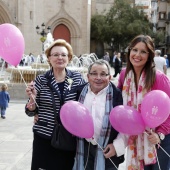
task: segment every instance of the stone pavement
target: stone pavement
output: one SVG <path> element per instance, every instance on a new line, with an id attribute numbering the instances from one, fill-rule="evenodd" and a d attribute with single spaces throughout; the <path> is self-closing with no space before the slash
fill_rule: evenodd
<path id="1" fill-rule="evenodd" d="M 6 119 L 1 119 L 0 117 L 0 170 L 30 170 L 31 161 L 32 147 L 32 142 L 33 136 L 32 132 L 33 118 L 27 116 L 24 111 L 24 107 L 26 102 L 26 100 L 11 100 L 9 106 L 7 109 L 6 115 Z M 120 170 L 125 170 L 124 164 L 123 163 L 119 169 Z M 118 75 L 117 78 L 111 80 L 115 83 L 117 85 L 117 81 Z M 168 77 L 170 77 L 170 69 L 168 69 Z M 21 91 L 21 93 L 25 93 L 25 91 Z"/>
<path id="2" fill-rule="evenodd" d="M 6 115 L 6 119 L 1 119 L 0 117 L 0 170 L 30 170 L 32 147 L 32 135 L 33 137 L 32 130 L 33 118 L 29 118 L 24 112 L 24 108 L 26 101 L 22 101 L 16 100 L 18 101 L 11 101 L 8 108 L 7 109 Z"/>

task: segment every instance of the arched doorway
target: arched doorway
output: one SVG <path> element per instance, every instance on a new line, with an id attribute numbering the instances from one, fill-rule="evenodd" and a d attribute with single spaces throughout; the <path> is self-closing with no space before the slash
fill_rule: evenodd
<path id="1" fill-rule="evenodd" d="M 0 24 L 6 23 L 10 23 L 13 24 L 14 22 L 13 17 L 11 16 L 13 16 L 9 8 L 6 4 L 6 2 L 5 4 L 2 0 L 0 3 Z"/>
<path id="2" fill-rule="evenodd" d="M 70 43 L 70 32 L 68 28 L 69 27 L 67 27 L 63 24 L 61 24 L 57 26 L 54 30 L 53 34 L 54 40 L 59 39 L 64 39 L 68 42 Z"/>

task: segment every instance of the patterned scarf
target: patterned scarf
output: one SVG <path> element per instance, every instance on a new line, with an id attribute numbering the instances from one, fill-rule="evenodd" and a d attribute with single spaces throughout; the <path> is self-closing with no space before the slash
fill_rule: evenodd
<path id="1" fill-rule="evenodd" d="M 156 162 L 156 153 L 155 146 L 150 143 L 147 138 L 147 135 L 145 134 L 138 134 L 140 135 L 131 136 L 129 137 L 128 142 L 126 162 L 126 169 L 132 170 L 142 170 L 144 169 L 144 165 L 153 164 Z M 122 94 L 123 96 L 123 104 L 126 105 L 134 107 L 136 109 L 140 112 L 141 112 L 141 103 L 143 98 L 147 91 L 144 88 L 144 84 L 145 76 L 144 71 L 142 74 L 139 81 L 138 87 L 137 91 L 136 89 L 133 70 L 132 72 L 131 70 L 126 77 L 123 86 Z"/>
<path id="2" fill-rule="evenodd" d="M 107 90 L 106 98 L 105 113 L 104 117 L 103 118 L 102 129 L 100 133 L 100 136 L 97 142 L 101 147 L 105 148 L 108 143 L 109 138 L 111 129 L 111 127 L 109 119 L 109 115 L 112 108 L 112 101 L 113 91 L 112 86 L 110 83 L 109 86 Z M 78 140 L 77 147 L 77 151 L 76 158 L 73 170 L 84 170 L 84 139 L 80 138 Z M 94 170 L 104 170 L 105 168 L 105 159 L 102 151 L 98 145 L 96 156 L 95 159 L 94 167 L 95 165 Z M 84 103 L 84 100 L 87 93 L 89 84 L 87 84 L 83 89 L 83 90 L 81 93 L 79 100 L 79 102 Z"/>

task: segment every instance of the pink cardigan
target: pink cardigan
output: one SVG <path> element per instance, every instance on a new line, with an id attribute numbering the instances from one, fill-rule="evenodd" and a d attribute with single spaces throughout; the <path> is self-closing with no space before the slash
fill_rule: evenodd
<path id="1" fill-rule="evenodd" d="M 160 71 L 156 71 L 156 80 L 151 90 L 160 90 L 164 91 L 170 98 L 170 81 L 168 77 L 163 73 Z M 170 115 L 167 120 L 162 124 L 156 128 L 156 132 L 160 132 L 166 135 L 169 134 L 170 134 Z M 125 73 L 126 69 L 122 69 L 122 70 L 119 77 L 118 84 L 118 88 L 122 90 L 123 86 Z"/>

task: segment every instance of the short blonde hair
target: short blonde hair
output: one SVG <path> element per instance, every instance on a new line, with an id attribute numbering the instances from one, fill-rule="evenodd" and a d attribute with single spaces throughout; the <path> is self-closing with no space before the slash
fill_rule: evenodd
<path id="1" fill-rule="evenodd" d="M 8 88 L 7 84 L 2 84 L 1 89 L 2 91 L 6 91 Z"/>
<path id="2" fill-rule="evenodd" d="M 66 48 L 68 51 L 68 55 L 69 61 L 71 61 L 73 57 L 73 50 L 70 44 L 63 39 L 59 39 L 55 40 L 46 50 L 45 53 L 47 57 L 48 60 L 50 55 L 51 55 L 51 51 L 53 47 L 58 46 L 62 46 L 66 47 Z M 48 62 L 49 63 L 51 67 L 51 64 L 49 62 L 49 59 Z"/>

